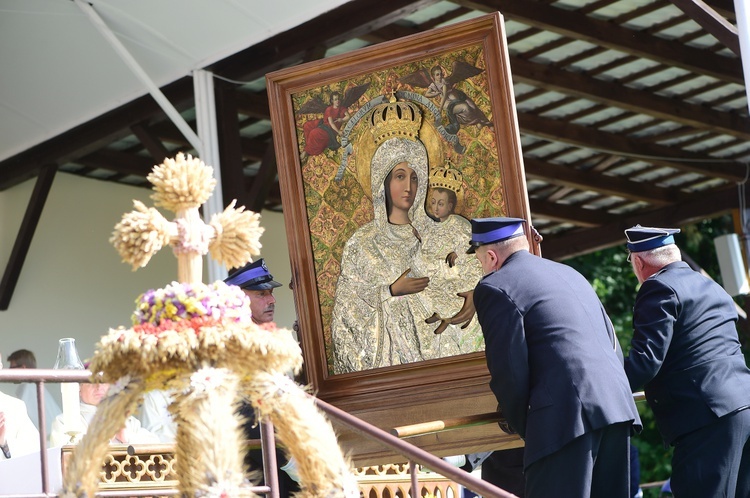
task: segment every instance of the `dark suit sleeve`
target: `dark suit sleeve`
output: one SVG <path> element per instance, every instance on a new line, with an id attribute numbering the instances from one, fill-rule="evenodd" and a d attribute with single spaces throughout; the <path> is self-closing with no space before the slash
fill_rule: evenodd
<path id="1" fill-rule="evenodd" d="M 657 280 L 648 280 L 643 283 L 637 296 L 634 308 L 633 323 L 634 330 L 630 353 L 625 362 L 625 368 L 632 391 L 642 389 L 644 385 L 653 379 L 659 371 L 663 363 L 673 337 L 675 323 L 677 319 L 679 307 L 679 301 L 673 289 Z"/>
<path id="2" fill-rule="evenodd" d="M 502 291 L 492 286 L 480 283 L 475 289 L 474 300 L 478 318 L 485 338 L 485 351 L 488 368 L 491 375 L 490 386 L 497 399 L 505 418 L 510 425 L 521 437 L 525 437 L 529 392 L 529 373 L 528 356 L 523 317 L 514 302 Z"/>

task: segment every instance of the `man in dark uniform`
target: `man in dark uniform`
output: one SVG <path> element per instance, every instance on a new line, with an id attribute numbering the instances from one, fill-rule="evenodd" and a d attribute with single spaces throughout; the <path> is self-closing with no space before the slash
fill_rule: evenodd
<path id="1" fill-rule="evenodd" d="M 273 322 L 276 301 L 273 295 L 273 289 L 283 285 L 274 281 L 263 258 L 261 258 L 256 261 L 249 263 L 243 267 L 229 275 L 224 282 L 230 285 L 235 285 L 241 288 L 250 300 L 251 317 L 254 322 L 259 325 Z"/>
<path id="2" fill-rule="evenodd" d="M 226 284 L 239 286 L 250 299 L 250 307 L 253 321 L 259 325 L 273 322 L 275 307 L 275 299 L 273 295 L 273 289 L 283 285 L 273 279 L 264 260 L 260 258 L 231 273 L 224 281 Z M 285 456 L 282 451 L 277 449 L 276 458 L 278 463 L 279 497 L 285 498 L 300 490 L 299 485 L 290 475 L 294 475 L 293 465 Z M 243 428 L 247 438 L 257 440 L 261 438 L 260 427 L 255 418 L 254 410 L 249 403 L 243 402 L 240 407 L 239 413 L 247 418 Z M 258 449 L 250 449 L 246 455 L 245 464 L 252 470 L 263 469 L 262 451 Z"/>
<path id="3" fill-rule="evenodd" d="M 515 448 L 465 455 L 465 463 L 459 468 L 468 472 L 472 472 L 481 465 L 481 479 L 490 483 L 521 498 L 525 498 L 525 478 L 523 472 L 523 461 L 524 447 Z"/>
<path id="4" fill-rule="evenodd" d="M 473 219 L 470 252 L 475 252 L 485 275 L 474 290 L 474 301 L 484 336 L 486 360 L 491 376 L 490 386 L 510 429 L 518 433 L 525 441 L 524 467 L 527 498 L 629 497 L 629 439 L 634 426 L 640 428 L 640 421 L 621 361 L 622 357 L 611 323 L 594 291 L 584 277 L 568 266 L 540 258 L 529 252 L 529 242 L 524 232 L 525 220 L 514 218 Z"/>
<path id="5" fill-rule="evenodd" d="M 680 230 L 637 226 L 625 230 L 632 268 L 641 285 L 634 306 L 632 347 L 624 366 L 633 391 L 643 388 L 665 442 L 674 446 L 672 465 L 671 487 L 677 497 L 750 497 L 750 409 L 750 373 L 742 353 L 736 329 L 737 314 L 733 300 L 718 284 L 694 271 L 683 261 L 673 235 Z"/>

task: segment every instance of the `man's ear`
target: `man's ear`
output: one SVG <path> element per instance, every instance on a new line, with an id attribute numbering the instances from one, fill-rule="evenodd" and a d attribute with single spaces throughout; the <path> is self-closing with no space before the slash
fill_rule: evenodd
<path id="1" fill-rule="evenodd" d="M 491 267 L 496 269 L 499 268 L 498 261 L 499 263 L 499 255 L 497 250 L 493 248 L 489 248 L 486 253 L 487 255 L 488 261 L 491 263 Z"/>
<path id="2" fill-rule="evenodd" d="M 644 272 L 643 271 L 646 265 L 645 260 L 636 253 L 634 253 L 631 257 L 636 269 L 640 272 Z"/>

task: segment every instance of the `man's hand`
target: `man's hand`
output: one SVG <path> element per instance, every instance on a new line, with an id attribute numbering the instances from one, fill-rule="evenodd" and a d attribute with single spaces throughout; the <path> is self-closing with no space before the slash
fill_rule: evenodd
<path id="1" fill-rule="evenodd" d="M 456 295 L 464 298 L 464 303 L 461 309 L 452 317 L 448 320 L 450 324 L 457 325 L 462 324 L 460 328 L 465 329 L 469 324 L 473 318 L 476 312 L 473 299 L 473 290 L 469 291 L 461 292 Z"/>
<path id="2" fill-rule="evenodd" d="M 500 405 L 497 406 L 497 411 L 501 418 L 498 421 L 498 425 L 503 432 L 510 435 L 515 435 L 518 433 L 512 429 L 510 425 L 506 420 L 503 415 Z"/>
<path id="3" fill-rule="evenodd" d="M 510 435 L 515 435 L 518 433 L 512 429 L 509 424 L 505 419 L 502 419 L 498 421 L 498 425 L 503 432 Z"/>
<path id="4" fill-rule="evenodd" d="M 111 440 L 110 442 L 114 444 L 127 444 L 129 439 L 127 436 L 125 427 L 124 427 L 119 430 Z"/>
<path id="5" fill-rule="evenodd" d="M 390 290 L 392 297 L 401 296 L 420 292 L 426 288 L 429 282 L 429 277 L 418 277 L 416 278 L 407 276 L 411 269 L 411 267 L 400 275 L 397 280 L 390 285 Z"/>

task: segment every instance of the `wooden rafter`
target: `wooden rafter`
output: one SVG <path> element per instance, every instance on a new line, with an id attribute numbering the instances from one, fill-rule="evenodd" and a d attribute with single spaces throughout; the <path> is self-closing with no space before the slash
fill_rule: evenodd
<path id="1" fill-rule="evenodd" d="M 575 231 L 550 238 L 546 238 L 542 248 L 544 256 L 551 259 L 560 260 L 625 243 L 624 230 L 638 224 L 645 226 L 681 226 L 702 219 L 714 217 L 738 207 L 737 187 L 733 186 L 702 195 L 695 199 L 642 213 L 633 214 L 617 218 L 593 228 Z"/>
<path id="2" fill-rule="evenodd" d="M 683 44 L 624 27 L 575 12 L 553 7 L 539 1 L 519 0 L 458 0 L 459 5 L 488 12 L 497 10 L 509 18 L 543 30 L 550 31 L 575 39 L 581 40 L 642 58 L 650 59 L 663 64 L 682 68 L 691 72 L 715 77 L 740 84 L 744 83 L 740 60 L 717 56 L 708 56 L 704 50 L 687 46 Z"/>
<path id="3" fill-rule="evenodd" d="M 57 165 L 46 165 L 41 168 L 24 215 L 0 284 L 0 312 L 8 309 L 12 297 L 37 226 L 42 213 L 57 170 Z"/>
<path id="4" fill-rule="evenodd" d="M 433 0 L 353 0 L 210 66 L 216 75 L 217 107 L 224 197 L 255 210 L 279 208 L 281 202 L 271 133 L 242 137 L 242 131 L 258 121 L 269 119 L 268 94 L 238 82 L 252 82 L 274 70 L 326 56 L 327 49 L 354 38 L 375 43 L 418 33 L 476 11 L 500 11 L 507 21 L 514 21 L 514 34 L 508 38 L 524 150 L 527 179 L 535 181 L 531 200 L 532 216 L 546 219 L 545 256 L 564 257 L 619 240 L 621 233 L 607 235 L 612 225 L 638 218 L 637 214 L 624 217 L 615 213 L 636 209 L 660 224 L 681 223 L 684 217 L 672 211 L 680 205 L 696 218 L 715 215 L 711 190 L 718 183 L 743 180 L 750 128 L 746 107 L 731 104 L 744 97 L 741 61 L 714 44 L 703 49 L 686 43 L 709 32 L 726 45 L 726 35 L 711 28 L 710 23 L 732 36 L 733 0 L 666 0 L 646 4 L 605 21 L 590 14 L 613 3 L 605 0 L 567 11 L 545 0 L 454 0 L 455 8 L 422 23 L 404 22 L 405 17 L 437 2 Z M 147 95 L 0 163 L 0 191 L 37 176 L 46 164 L 58 164 L 64 172 L 116 182 L 148 186 L 144 179 L 154 164 L 175 151 L 191 152 L 191 146 L 151 98 Z M 185 77 L 160 89 L 180 112 L 193 108 L 193 80 Z M 656 22 L 639 32 L 623 24 L 669 5 L 670 1 L 685 12 Z M 689 14 L 702 28 L 671 40 L 659 35 L 686 20 Z M 113 142 L 134 135 L 138 140 L 125 147 L 109 147 Z M 566 53 L 568 47 L 581 46 L 581 40 L 592 46 Z M 588 62 L 611 55 L 584 72 Z M 643 181 L 644 177 L 657 179 L 658 185 Z M 625 64 L 633 65 L 633 71 L 621 71 Z M 539 36 L 547 37 L 540 44 L 533 40 Z M 247 167 L 259 162 L 259 169 Z"/>

